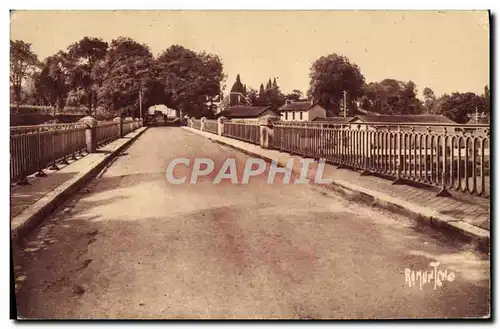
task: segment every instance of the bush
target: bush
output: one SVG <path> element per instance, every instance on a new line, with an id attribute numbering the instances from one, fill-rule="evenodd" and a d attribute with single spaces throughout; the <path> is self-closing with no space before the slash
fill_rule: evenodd
<path id="1" fill-rule="evenodd" d="M 19 114 L 35 113 L 52 114 L 54 113 L 54 107 L 50 106 L 25 105 L 19 105 Z M 83 113 L 84 114 L 87 112 L 88 108 L 84 107 L 66 107 L 57 113 L 70 114 L 75 113 L 79 114 Z M 15 113 L 17 109 L 15 105 L 11 104 L 10 107 L 11 113 Z"/>

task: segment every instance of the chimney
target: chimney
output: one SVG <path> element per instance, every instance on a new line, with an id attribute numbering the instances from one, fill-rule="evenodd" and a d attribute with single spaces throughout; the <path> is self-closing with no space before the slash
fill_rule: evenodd
<path id="1" fill-rule="evenodd" d="M 286 99 L 285 102 L 285 104 L 290 104 L 292 101 L 290 99 Z"/>

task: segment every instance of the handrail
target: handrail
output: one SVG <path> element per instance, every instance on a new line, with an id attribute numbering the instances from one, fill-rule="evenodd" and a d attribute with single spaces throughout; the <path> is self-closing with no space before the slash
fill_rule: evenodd
<path id="1" fill-rule="evenodd" d="M 448 126 L 442 126 L 442 130 L 436 129 L 429 131 L 416 131 L 412 129 L 406 129 L 401 125 L 395 129 L 385 130 L 355 129 L 340 127 L 326 127 L 321 125 L 287 124 L 274 123 L 273 128 L 272 148 L 314 158 L 324 158 L 331 163 L 361 171 L 365 174 L 376 174 L 393 178 L 397 182 L 412 182 L 441 188 L 439 195 L 447 195 L 450 189 L 468 194 L 490 197 L 491 152 L 489 131 L 485 134 L 465 134 L 449 131 Z"/>

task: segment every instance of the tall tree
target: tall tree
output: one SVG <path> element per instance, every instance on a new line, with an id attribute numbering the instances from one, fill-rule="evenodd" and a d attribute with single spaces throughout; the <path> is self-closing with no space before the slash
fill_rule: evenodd
<path id="1" fill-rule="evenodd" d="M 16 111 L 19 112 L 19 107 L 21 100 L 21 94 L 22 84 L 31 72 L 32 73 L 38 64 L 38 59 L 35 53 L 31 49 L 31 44 L 30 44 L 20 40 L 11 41 L 10 42 L 10 84 L 14 92 L 16 105 Z"/>
<path id="2" fill-rule="evenodd" d="M 273 109 L 276 110 L 282 106 L 284 105 L 285 101 L 285 96 L 284 96 L 276 82 L 276 81 L 275 77 L 272 83 L 270 78 L 268 84 L 270 84 L 270 87 L 266 89 L 265 94 L 266 103 L 264 104 L 269 106 Z"/>
<path id="3" fill-rule="evenodd" d="M 265 90 L 263 84 L 261 84 L 259 90 L 259 97 L 262 98 L 265 96 Z"/>
<path id="4" fill-rule="evenodd" d="M 364 77 L 361 73 L 360 68 L 355 64 L 350 62 L 348 58 L 334 53 L 326 56 L 322 56 L 313 63 L 310 69 L 310 87 L 308 92 L 308 96 L 313 98 L 321 104 L 328 111 L 333 114 L 338 113 L 340 102 L 343 98 L 343 92 L 346 91 L 349 98 L 349 106 L 353 107 L 355 102 L 363 93 Z"/>
<path id="5" fill-rule="evenodd" d="M 98 104 L 105 108 L 114 115 L 118 115 L 124 112 L 128 115 L 140 117 L 139 108 L 146 103 L 149 92 L 154 82 L 154 59 L 152 54 L 147 46 L 139 43 L 130 38 L 120 37 L 111 41 L 110 47 L 101 65 L 96 68 L 96 72 L 102 77 L 98 87 Z M 140 99 L 139 94 L 142 94 L 142 104 L 139 104 Z M 143 106 L 143 112 L 148 108 Z"/>
<path id="6" fill-rule="evenodd" d="M 431 114 L 435 112 L 436 100 L 437 100 L 434 92 L 431 88 L 427 87 L 425 87 L 423 91 L 424 103 L 424 108 L 426 112 L 427 113 Z"/>
<path id="7" fill-rule="evenodd" d="M 416 84 L 410 80 L 404 84 L 404 87 L 401 93 L 400 103 L 399 106 L 400 110 L 399 110 L 401 114 L 421 114 L 423 111 L 423 106 L 421 101 L 417 97 L 417 93 Z"/>
<path id="8" fill-rule="evenodd" d="M 470 120 L 469 116 L 474 114 L 476 110 L 483 113 L 486 109 L 486 105 L 484 101 L 484 97 L 471 92 L 465 93 L 456 93 L 449 95 L 446 94 L 439 98 L 437 102 L 436 109 L 437 114 L 441 114 L 459 123 L 466 123 Z"/>
<path id="9" fill-rule="evenodd" d="M 94 93 L 96 88 L 95 82 L 99 77 L 96 75 L 94 70 L 99 61 L 105 57 L 109 45 L 100 38 L 94 38 L 84 37 L 84 38 L 68 47 L 68 51 L 69 55 L 72 59 L 72 84 L 74 88 L 82 87 L 87 92 L 88 98 L 88 105 L 89 111 L 92 111 L 95 107 Z"/>
<path id="10" fill-rule="evenodd" d="M 270 77 L 269 79 L 266 86 L 266 90 L 273 88 L 272 87 L 272 83 Z"/>
<path id="11" fill-rule="evenodd" d="M 166 105 L 177 110 L 178 115 L 180 110 L 191 116 L 198 116 L 208 113 L 207 98 L 211 96 L 216 97 L 220 94 L 223 83 L 226 77 L 223 71 L 223 66 L 219 56 L 208 54 L 199 54 L 193 51 L 178 45 L 173 45 L 166 50 L 157 58 L 156 63 L 159 78 L 164 86 L 165 93 Z"/>
<path id="12" fill-rule="evenodd" d="M 68 58 L 68 54 L 60 50 L 58 53 L 45 59 L 41 66 L 41 71 L 37 78 L 37 88 L 40 94 L 41 94 L 48 104 L 54 107 L 54 113 L 57 109 L 61 109 L 65 106 L 68 93 L 70 89 L 69 81 Z"/>

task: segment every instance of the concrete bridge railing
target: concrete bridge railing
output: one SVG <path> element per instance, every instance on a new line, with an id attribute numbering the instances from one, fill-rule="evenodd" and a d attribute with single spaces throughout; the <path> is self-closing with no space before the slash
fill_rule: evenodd
<path id="1" fill-rule="evenodd" d="M 75 160 L 85 152 L 94 154 L 98 147 L 120 138 L 142 126 L 143 122 L 138 119 L 128 118 L 124 120 L 116 117 L 113 121 L 98 121 L 92 117 L 85 117 L 76 123 L 68 124 L 58 124 L 30 126 L 11 127 L 10 132 L 10 175 L 11 183 L 28 184 L 27 176 L 34 174 L 40 177 L 46 176 L 43 170 L 48 167 L 52 170 L 59 169 L 57 164 L 68 164 L 69 159 Z"/>

